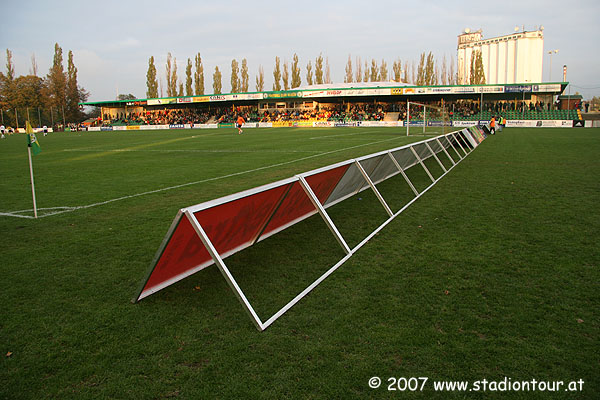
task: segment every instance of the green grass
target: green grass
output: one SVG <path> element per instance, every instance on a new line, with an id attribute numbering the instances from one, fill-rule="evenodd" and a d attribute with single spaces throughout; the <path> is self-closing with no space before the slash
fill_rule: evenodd
<path id="1" fill-rule="evenodd" d="M 433 380 L 583 380 L 583 392 L 503 392 L 510 398 L 596 398 L 600 392 L 599 262 L 600 133 L 599 129 L 510 129 L 490 138 L 311 293 L 264 332 L 257 331 L 214 265 L 132 306 L 130 302 L 178 209 L 340 161 L 408 143 L 403 131 L 391 128 L 283 129 L 251 129 L 241 136 L 230 130 L 165 131 L 58 134 L 40 138 L 43 152 L 34 158 L 39 208 L 87 206 L 125 197 L 120 200 L 33 220 L 0 216 L 2 276 L 0 334 L 0 398 L 359 398 L 408 396 L 386 390 L 388 377 L 429 377 L 425 391 L 411 394 L 412 398 L 488 398 L 491 393 L 433 393 Z M 319 217 L 314 217 L 225 260 L 264 320 L 338 260 L 342 253 Z M 0 142 L 1 212 L 31 209 L 25 137 L 13 136 Z M 330 208 L 332 217 L 349 242 L 356 243 L 386 217 L 374 196 L 367 192 Z M 411 196 L 398 176 L 377 186 L 396 206 Z M 409 175 L 421 189 L 428 177 L 415 169 Z M 372 375 L 383 378 L 383 387 L 373 390 L 366 384 Z M 194 184 L 137 196 L 128 196 L 190 183 Z"/>

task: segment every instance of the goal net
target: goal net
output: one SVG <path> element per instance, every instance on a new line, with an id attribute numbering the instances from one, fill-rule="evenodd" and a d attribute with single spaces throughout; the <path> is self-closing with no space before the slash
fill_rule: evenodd
<path id="1" fill-rule="evenodd" d="M 407 104 L 407 110 L 405 123 L 407 136 L 412 135 L 414 136 L 419 135 L 436 135 L 445 134 L 448 127 L 451 125 L 448 117 L 448 114 L 444 105 L 438 106 L 409 101 Z"/>

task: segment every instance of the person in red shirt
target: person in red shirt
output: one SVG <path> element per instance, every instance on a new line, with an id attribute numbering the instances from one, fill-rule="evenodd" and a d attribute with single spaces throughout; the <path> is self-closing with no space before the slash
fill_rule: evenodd
<path id="1" fill-rule="evenodd" d="M 242 127 L 245 122 L 244 118 L 240 115 L 238 115 L 236 126 L 238 129 L 238 134 L 240 134 L 243 132 Z"/>

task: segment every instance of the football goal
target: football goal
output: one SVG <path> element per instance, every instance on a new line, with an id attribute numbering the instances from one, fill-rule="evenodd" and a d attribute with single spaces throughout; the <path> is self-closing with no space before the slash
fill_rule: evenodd
<path id="1" fill-rule="evenodd" d="M 449 127 L 451 124 L 449 120 L 447 111 L 443 103 L 439 106 L 408 101 L 405 125 L 406 125 L 406 132 L 407 136 L 412 135 L 414 136 L 419 135 L 442 135 L 446 133 L 446 127 Z"/>

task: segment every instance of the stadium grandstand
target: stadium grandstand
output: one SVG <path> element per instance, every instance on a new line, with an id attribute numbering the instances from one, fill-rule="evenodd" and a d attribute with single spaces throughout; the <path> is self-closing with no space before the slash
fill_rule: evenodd
<path id="1" fill-rule="evenodd" d="M 394 82 L 363 82 L 313 85 L 282 91 L 274 91 L 171 97 L 151 99 L 119 100 L 80 103 L 84 106 L 100 107 L 100 117 L 89 125 L 92 130 L 108 129 L 127 126 L 133 129 L 143 129 L 167 125 L 171 128 L 231 127 L 239 114 L 248 122 L 263 126 L 329 126 L 333 124 L 358 125 L 366 123 L 396 126 L 402 126 L 408 117 L 411 121 L 422 119 L 418 112 L 407 113 L 408 102 L 415 102 L 429 106 L 433 110 L 444 110 L 443 115 L 438 111 L 428 115 L 428 123 L 441 123 L 452 125 L 468 121 L 488 121 L 494 116 L 517 121 L 540 120 L 573 121 L 580 119 L 575 103 L 570 101 L 558 101 L 569 82 L 480 85 L 418 86 Z"/>

